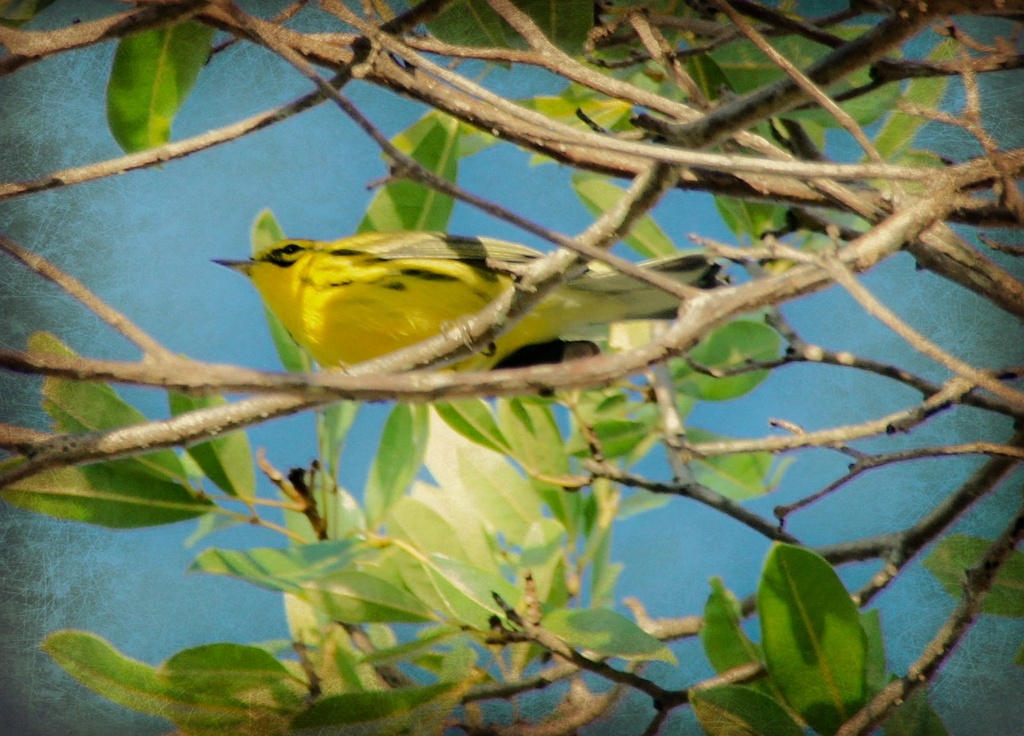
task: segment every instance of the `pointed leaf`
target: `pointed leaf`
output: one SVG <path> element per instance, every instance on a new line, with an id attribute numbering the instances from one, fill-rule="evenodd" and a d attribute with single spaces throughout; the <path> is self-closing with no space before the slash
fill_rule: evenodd
<path id="1" fill-rule="evenodd" d="M 270 209 L 264 209 L 258 215 L 253 224 L 251 236 L 252 253 L 257 253 L 286 238 L 285 232 Z"/>
<path id="2" fill-rule="evenodd" d="M 661 641 L 647 633 L 627 618 L 609 609 L 603 608 L 577 609 L 560 608 L 545 614 L 541 622 L 544 628 L 558 636 L 574 648 L 592 651 L 602 656 L 617 657 L 638 661 L 657 660 L 675 663 L 676 659 L 670 649 Z"/>
<path id="3" fill-rule="evenodd" d="M 442 511 L 431 507 L 418 498 L 404 497 L 390 509 L 385 523 L 392 537 L 407 541 L 424 554 L 438 552 L 457 559 L 469 560 L 469 556 L 466 552 L 460 540 L 460 532 L 448 522 Z"/>
<path id="4" fill-rule="evenodd" d="M 109 386 L 97 383 L 73 381 L 48 377 L 43 380 L 43 408 L 53 418 L 56 429 L 68 433 L 110 430 L 147 422 L 147 417 L 127 403 Z M 134 466 L 136 470 L 158 477 L 183 483 L 187 481 L 187 476 L 177 455 L 171 450 L 157 450 L 136 457 L 126 458 L 119 462 Z M 64 357 L 78 356 L 51 334 L 39 332 L 32 335 L 28 341 L 28 348 L 35 352 Z"/>
<path id="5" fill-rule="evenodd" d="M 532 523 L 543 517 L 541 499 L 532 485 L 502 456 L 479 448 L 450 428 L 448 424 L 435 420 L 431 423 L 429 444 L 425 457 L 425 465 L 453 506 L 457 504 L 459 513 L 465 503 L 465 513 L 474 515 L 482 526 L 492 534 L 503 533 L 515 539 L 521 538 Z"/>
<path id="6" fill-rule="evenodd" d="M 209 500 L 198 498 L 185 486 L 159 478 L 139 469 L 139 465 L 118 460 L 86 466 L 57 469 L 18 481 L 0 490 L 0 497 L 17 506 L 56 517 L 114 528 L 133 528 L 168 524 L 201 516 L 210 512 L 214 508 Z M 4 465 L 8 465 L 21 461 L 15 460 Z"/>
<path id="7" fill-rule="evenodd" d="M 124 656 L 102 639 L 92 634 L 74 631 L 61 631 L 50 635 L 43 643 L 43 648 L 62 667 L 83 684 L 108 699 L 131 709 L 171 720 L 185 733 L 206 736 L 230 733 L 246 733 L 252 724 L 257 724 L 261 734 L 279 734 L 284 732 L 284 721 L 289 699 L 296 708 L 299 701 L 285 694 L 281 700 L 268 693 L 268 703 L 233 698 L 231 694 L 208 689 L 194 690 L 175 683 L 152 667 Z"/>
<path id="8" fill-rule="evenodd" d="M 883 728 L 883 736 L 947 736 L 949 732 L 944 723 L 929 701 L 927 688 L 923 687 L 917 690 L 904 702 L 896 709 L 892 716 L 885 721 Z"/>
<path id="9" fill-rule="evenodd" d="M 302 545 L 296 545 L 284 549 L 260 548 L 243 551 L 212 549 L 205 550 L 193 561 L 188 572 L 228 575 L 242 579 L 259 586 L 278 591 L 294 591 L 304 582 L 322 579 L 349 568 L 363 550 L 360 544 L 352 540 L 334 540 Z"/>
<path id="10" fill-rule="evenodd" d="M 526 470 L 532 474 L 546 474 L 555 476 L 569 472 L 569 464 L 562 435 L 549 404 L 517 399 L 508 399 L 498 401 L 498 418 L 503 433 L 511 446 L 513 456 L 522 463 Z"/>
<path id="11" fill-rule="evenodd" d="M 953 534 L 942 539 L 934 548 L 923 563 L 950 595 L 957 599 L 962 597 L 966 571 L 978 565 L 992 541 L 961 534 Z M 982 607 L 984 613 L 1017 618 L 1024 617 L 1024 553 L 1015 550 L 1000 569 Z"/>
<path id="12" fill-rule="evenodd" d="M 495 602 L 493 594 L 498 593 L 509 605 L 518 606 L 522 593 L 501 576 L 484 570 L 469 563 L 447 557 L 440 554 L 430 554 L 422 563 L 432 582 L 443 598 L 452 614 L 459 622 L 477 629 L 486 629 L 490 615 L 504 616 L 504 612 Z"/>
<path id="13" fill-rule="evenodd" d="M 601 215 L 620 202 L 625 194 L 624 189 L 611 183 L 608 178 L 589 173 L 577 172 L 572 175 L 572 185 L 575 192 L 590 213 L 594 215 Z M 678 249 L 672 241 L 657 224 L 650 215 L 645 215 L 634 226 L 623 241 L 635 251 L 646 258 L 665 256 L 677 253 Z"/>
<path id="14" fill-rule="evenodd" d="M 521 47 L 524 43 L 517 33 L 493 10 L 485 0 L 457 0 L 427 23 L 431 33 L 443 40 L 462 45 L 497 47 Z M 593 8 L 591 3 L 583 0 L 519 0 L 514 5 L 528 15 L 544 36 L 557 46 L 569 52 L 575 52 L 580 50 L 593 24 Z"/>
<path id="15" fill-rule="evenodd" d="M 861 623 L 866 635 L 867 647 L 865 671 L 865 678 L 868 695 L 873 696 L 882 690 L 889 680 L 888 676 L 885 647 L 885 643 L 881 626 L 880 615 L 877 609 L 861 612 Z"/>
<path id="16" fill-rule="evenodd" d="M 129 153 L 160 146 L 170 141 L 172 121 L 187 97 L 208 57 L 215 32 L 213 28 L 191 21 L 153 29 L 122 38 L 116 51 L 107 90 L 107 116 L 111 132 L 121 147 Z"/>
<path id="17" fill-rule="evenodd" d="M 785 695 L 790 705 L 819 733 L 829 736 L 862 706 L 866 698 L 865 678 L 867 643 L 857 609 L 832 567 L 822 558 L 809 550 L 791 545 L 776 544 L 768 555 L 757 593 L 758 608 L 761 618 L 762 644 L 769 673 Z"/>
<path id="18" fill-rule="evenodd" d="M 251 449 L 246 432 L 239 431 L 219 436 L 211 440 L 188 447 L 187 452 L 211 481 L 227 494 L 244 498 L 253 498 L 255 494 L 255 473 Z M 227 401 L 219 395 L 191 396 L 174 392 L 168 392 L 171 413 L 176 416 L 201 408 L 226 405 Z"/>
<path id="19" fill-rule="evenodd" d="M 412 659 L 414 655 L 424 651 L 433 649 L 435 645 L 462 634 L 461 628 L 445 625 L 440 625 L 428 631 L 419 634 L 415 640 L 390 647 L 378 649 L 362 656 L 359 661 L 378 665 L 406 661 Z"/>
<path id="20" fill-rule="evenodd" d="M 691 350 L 689 356 L 699 365 L 714 369 L 725 369 L 744 364 L 750 361 L 765 361 L 777 358 L 779 354 L 781 339 L 773 329 L 762 323 L 745 320 L 738 320 L 717 329 Z M 695 371 L 682 362 L 673 371 L 676 390 L 698 399 L 718 401 L 729 400 L 748 393 L 765 380 L 768 374 L 765 370 L 753 371 L 732 376 L 717 378 Z"/>
<path id="21" fill-rule="evenodd" d="M 361 406 L 360 402 L 340 401 L 322 410 L 317 413 L 317 425 L 320 442 L 320 454 L 328 475 L 332 478 L 338 478 L 340 458 L 342 452 L 350 430 Z M 332 530 L 338 537 L 342 536 L 342 532 Z"/>
<path id="22" fill-rule="evenodd" d="M 232 643 L 214 643 L 180 651 L 167 660 L 157 671 L 166 676 L 171 683 L 192 690 L 209 690 L 224 694 L 238 692 L 262 685 L 283 681 L 290 676 L 286 667 L 268 652 L 260 648 Z"/>
<path id="23" fill-rule="evenodd" d="M 500 453 L 506 453 L 508 449 L 508 442 L 502 434 L 488 404 L 480 399 L 471 398 L 450 402 L 435 403 L 433 407 L 439 417 L 450 427 L 464 437 L 477 444 Z"/>
<path id="24" fill-rule="evenodd" d="M 690 700 L 698 720 L 708 736 L 803 736 L 804 731 L 789 715 L 778 702 L 755 690 L 741 686 L 720 686 L 714 688 L 691 691 Z"/>
<path id="25" fill-rule="evenodd" d="M 777 474 L 772 474 L 773 455 L 766 452 L 752 452 L 733 455 L 712 455 L 694 460 L 689 464 L 695 479 L 725 496 L 734 500 L 742 500 L 763 495 L 773 489 L 768 480 L 777 482 Z M 696 443 L 719 441 L 722 437 L 691 426 L 687 431 L 688 440 Z"/>
<path id="26" fill-rule="evenodd" d="M 435 620 L 426 607 L 409 593 L 370 573 L 353 570 L 347 570 L 303 585 L 298 595 L 335 619 L 351 623 L 384 622 L 404 622 L 417 623 Z"/>
<path id="27" fill-rule="evenodd" d="M 322 729 L 327 727 L 360 724 L 370 725 L 375 722 L 412 712 L 417 709 L 439 699 L 459 683 L 453 682 L 443 682 L 438 684 L 415 688 L 404 688 L 382 691 L 346 693 L 322 698 L 310 709 L 293 720 L 292 727 L 296 729 Z M 397 730 L 393 733 L 406 732 Z"/>
<path id="28" fill-rule="evenodd" d="M 724 585 L 720 578 L 712 578 L 710 582 L 712 589 L 706 602 L 704 616 L 705 623 L 699 634 L 708 660 L 718 673 L 746 664 L 762 660 L 760 647 L 748 638 L 740 626 L 740 605 L 737 599 Z"/>
<path id="29" fill-rule="evenodd" d="M 394 407 L 385 424 L 381 437 L 378 451 L 372 463 L 365 493 L 365 505 L 369 524 L 373 526 L 382 519 L 387 511 L 405 492 L 415 477 L 422 463 L 428 435 L 428 407 L 399 404 Z"/>
<path id="30" fill-rule="evenodd" d="M 403 179 L 388 184 L 378 190 L 358 228 L 358 232 L 419 230 L 444 231 L 448 229 L 448 224 L 454 204 L 453 199 L 417 182 Z M 429 112 L 409 128 L 392 139 L 395 146 L 434 173 L 450 181 L 457 179 L 462 124 L 453 118 L 436 112 Z"/>

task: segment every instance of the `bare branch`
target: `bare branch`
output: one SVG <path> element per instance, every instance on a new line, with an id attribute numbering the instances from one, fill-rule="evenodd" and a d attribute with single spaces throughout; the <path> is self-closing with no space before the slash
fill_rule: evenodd
<path id="1" fill-rule="evenodd" d="M 29 64 L 50 56 L 139 32 L 183 21 L 193 16 L 206 5 L 206 0 L 151 0 L 138 8 L 94 21 L 79 23 L 53 31 L 24 31 L 0 25 L 0 45 L 6 48 L 7 54 L 0 59 L 0 76 L 9 74 Z"/>
<path id="2" fill-rule="evenodd" d="M 173 354 L 145 333 L 123 314 L 105 303 L 89 290 L 79 281 L 55 267 L 44 259 L 28 251 L 4 236 L 0 234 L 0 250 L 20 261 L 41 276 L 61 287 L 65 292 L 76 299 L 84 306 L 136 345 L 144 354 L 145 360 L 174 360 Z"/>
<path id="3" fill-rule="evenodd" d="M 975 622 L 999 571 L 1009 558 L 1014 549 L 1024 538 L 1024 505 L 1018 509 L 1000 535 L 990 546 L 977 566 L 967 571 L 961 600 L 943 625 L 924 649 L 921 655 L 908 669 L 904 676 L 891 682 L 875 697 L 837 731 L 837 736 L 850 736 L 870 733 L 875 725 L 886 719 L 892 710 L 932 679 Z"/>

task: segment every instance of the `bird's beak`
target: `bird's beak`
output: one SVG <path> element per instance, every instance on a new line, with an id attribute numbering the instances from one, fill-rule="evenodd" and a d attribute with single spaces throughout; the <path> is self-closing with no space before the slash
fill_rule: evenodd
<path id="1" fill-rule="evenodd" d="M 252 260 L 231 260 L 213 259 L 213 262 L 226 267 L 243 274 L 248 275 L 255 262 Z"/>

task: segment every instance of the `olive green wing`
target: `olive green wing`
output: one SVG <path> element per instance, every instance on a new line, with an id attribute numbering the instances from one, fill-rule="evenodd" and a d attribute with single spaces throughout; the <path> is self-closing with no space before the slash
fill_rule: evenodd
<path id="1" fill-rule="evenodd" d="M 435 232 L 410 231 L 389 233 L 367 233 L 333 243 L 334 248 L 349 246 L 360 251 L 372 254 L 380 258 L 389 260 L 406 259 L 449 259 L 465 261 L 479 261 L 490 259 L 514 263 L 522 263 L 530 261 L 542 254 L 528 247 L 505 241 L 488 238 L 454 236 Z"/>

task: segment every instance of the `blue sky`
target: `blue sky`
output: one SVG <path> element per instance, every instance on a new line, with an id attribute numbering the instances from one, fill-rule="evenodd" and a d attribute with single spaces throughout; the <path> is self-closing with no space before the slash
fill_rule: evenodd
<path id="1" fill-rule="evenodd" d="M 265 131 L 162 167 L 0 203 L 0 221 L 6 234 L 75 275 L 167 347 L 197 359 L 267 368 L 278 365 L 257 296 L 247 282 L 209 260 L 247 256 L 253 219 L 269 207 L 290 236 L 333 239 L 354 231 L 372 194 L 364 186 L 386 172 L 376 149 L 335 107 L 323 105 Z M 133 734 L 159 733 L 159 721 L 128 716 L 90 696 L 35 648 L 47 631 L 68 627 L 96 631 L 132 657 L 155 663 L 186 646 L 221 640 L 251 642 L 285 637 L 286 630 L 279 597 L 236 581 L 183 574 L 192 557 L 206 545 L 242 547 L 282 543 L 266 531 L 244 528 L 209 537 L 189 550 L 182 543 L 194 531 L 190 524 L 131 532 L 113 532 L 51 520 L 0 506 L 2 617 L 0 660 L 12 663 L 0 677 L 0 732 L 39 735 L 62 732 L 97 735 L 130 722 Z M 40 62 L 0 82 L 0 181 L 18 180 L 120 154 L 104 123 L 104 86 L 114 47 L 110 44 Z M 699 613 L 710 575 L 720 575 L 741 596 L 752 591 L 767 544 L 734 522 L 678 498 L 663 509 L 622 523 L 614 556 L 628 564 L 618 594 L 641 597 L 656 616 Z M 726 434 L 756 436 L 767 432 L 766 417 L 783 417 L 811 429 L 873 416 L 916 399 L 911 393 L 840 369 L 792 367 L 774 376 L 753 394 L 730 404 L 703 404 L 692 417 L 693 424 Z M 866 283 L 903 317 L 941 343 L 988 363 L 1021 358 L 1021 342 L 992 337 L 1019 334 L 1019 325 L 933 277 L 916 272 L 910 256 L 900 255 L 867 277 Z M 970 473 L 978 461 L 943 460 L 927 466 L 865 476 L 840 495 L 794 518 L 790 530 L 811 544 L 853 538 L 908 524 Z M 282 103 L 308 91 L 307 82 L 263 50 L 235 48 L 206 68 L 173 129 L 181 139 Z M 972 652 L 941 677 L 934 693 L 951 725 L 1009 723 L 1022 717 L 1020 670 L 990 671 L 977 662 L 1006 662 L 1021 632 L 1008 621 L 987 618 L 967 640 Z M 85 355 L 133 358 L 131 347 L 53 287 L 6 261 L 0 268 L 0 347 L 19 348 L 33 329 L 49 329 Z M 568 170 L 552 164 L 530 165 L 527 155 L 503 145 L 467 160 L 460 184 L 570 235 L 587 227 L 590 218 L 567 186 Z M 790 304 L 785 311 L 807 340 L 885 359 L 903 349 L 896 338 L 873 322 L 848 298 L 834 290 Z M 916 570 L 883 595 L 892 666 L 901 671 L 913 659 L 953 604 L 927 574 Z M 730 238 L 707 195 L 672 193 L 655 213 L 661 225 L 683 245 L 689 232 L 724 240 Z M 801 455 L 776 493 L 748 505 L 768 517 L 774 505 L 801 497 L 842 472 L 847 461 L 824 450 Z M 301 416 L 252 430 L 252 445 L 267 447 L 278 467 L 305 465 L 313 455 L 311 421 Z M 404 129 L 424 110 L 367 86 L 353 85 L 346 92 L 389 135 Z M 361 488 L 386 406 L 369 407 L 348 449 L 343 481 L 354 493 Z M 36 381 L 0 374 L 5 421 L 40 422 Z M 914 436 L 932 442 L 992 435 L 989 419 L 968 411 L 934 421 Z M 539 245 L 506 225 L 459 204 L 451 232 L 502 237 Z M 1012 501 L 1009 490 L 984 501 L 965 526 L 977 534 L 992 534 Z M 495 71 L 488 81 L 513 97 L 535 94 L 551 81 L 543 75 Z M 999 705 L 966 709 L 955 681 L 966 676 Z M 130 389 L 123 394 L 153 417 L 167 411 L 159 392 Z M 682 680 L 710 674 L 694 644 L 687 643 Z M 70 12 L 87 17 L 86 5 L 55 4 L 41 20 L 58 26 Z M 863 582 L 873 570 L 861 565 L 842 572 L 850 586 Z M 920 356 L 910 355 L 900 365 L 939 376 Z M 653 477 L 668 478 L 667 469 L 653 460 L 641 468 Z M 686 574 L 665 586 L 664 570 L 684 569 Z"/>

